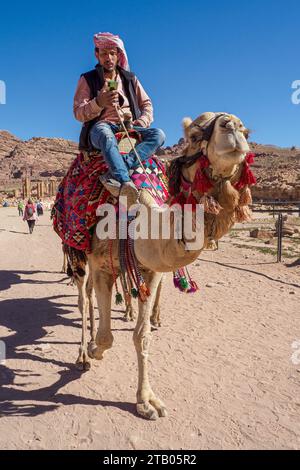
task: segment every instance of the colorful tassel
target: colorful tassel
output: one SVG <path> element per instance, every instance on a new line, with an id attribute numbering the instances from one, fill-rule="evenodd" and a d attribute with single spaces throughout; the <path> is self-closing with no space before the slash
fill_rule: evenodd
<path id="1" fill-rule="evenodd" d="M 137 298 L 139 295 L 139 293 L 137 289 L 136 288 L 132 288 L 131 290 L 131 294 L 133 298 Z"/>
<path id="2" fill-rule="evenodd" d="M 178 288 L 181 292 L 192 293 L 197 292 L 195 291 L 199 290 L 198 286 L 195 281 L 192 280 L 189 273 L 187 268 L 181 268 L 174 272 L 173 273 L 173 281 L 174 287 Z"/>
<path id="3" fill-rule="evenodd" d="M 191 286 L 189 290 L 186 292 L 190 293 L 194 293 L 199 290 L 199 288 L 196 282 L 194 281 L 190 281 L 190 286 Z"/>
<path id="4" fill-rule="evenodd" d="M 116 305 L 119 305 L 123 303 L 123 298 L 121 293 L 119 292 L 116 293 L 115 301 Z"/>
<path id="5" fill-rule="evenodd" d="M 186 278 L 185 277 L 181 277 L 180 280 L 180 288 L 185 291 L 187 291 L 189 287 L 189 284 Z"/>

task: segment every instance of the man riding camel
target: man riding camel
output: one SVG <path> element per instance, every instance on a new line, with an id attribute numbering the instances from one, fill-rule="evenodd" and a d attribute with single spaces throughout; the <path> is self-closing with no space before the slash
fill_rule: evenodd
<path id="1" fill-rule="evenodd" d="M 117 141 L 114 134 L 120 130 L 120 119 L 132 122 L 133 129 L 141 135 L 141 142 L 136 146 L 136 150 L 142 162 L 150 158 L 165 141 L 165 136 L 162 130 L 149 127 L 153 120 L 153 109 L 151 101 L 137 78 L 129 69 L 127 56 L 123 42 L 119 37 L 110 33 L 96 33 L 94 37 L 95 53 L 98 63 L 94 69 L 81 75 L 74 98 L 74 114 L 76 119 L 84 123 L 81 131 L 79 146 L 80 150 L 89 150 L 96 149 L 100 150 L 109 168 L 109 172 L 100 178 L 104 186 L 115 196 L 126 196 L 129 207 L 138 200 L 138 191 L 129 175 L 129 171 L 139 165 L 138 159 L 133 151 L 121 156 L 119 151 Z M 109 80 L 115 81 L 115 90 L 109 91 Z"/>

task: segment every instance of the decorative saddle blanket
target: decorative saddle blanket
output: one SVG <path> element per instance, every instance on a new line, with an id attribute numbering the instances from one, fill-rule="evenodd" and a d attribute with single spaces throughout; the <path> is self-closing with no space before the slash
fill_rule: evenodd
<path id="1" fill-rule="evenodd" d="M 90 247 L 93 226 L 97 223 L 96 209 L 101 205 L 108 202 L 115 203 L 115 199 L 111 195 L 103 186 L 99 180 L 99 176 L 107 171 L 108 168 L 101 154 L 91 154 L 87 157 L 81 152 L 73 162 L 66 175 L 59 186 L 52 212 L 53 224 L 54 229 L 65 244 L 78 250 L 88 251 Z M 152 196 L 158 203 L 164 201 L 168 198 L 167 181 L 163 164 L 154 156 L 144 162 L 146 172 L 157 192 L 156 194 L 141 167 L 131 170 L 130 175 L 138 189 L 145 189 L 151 192 Z M 161 200 L 158 202 L 157 193 Z"/>

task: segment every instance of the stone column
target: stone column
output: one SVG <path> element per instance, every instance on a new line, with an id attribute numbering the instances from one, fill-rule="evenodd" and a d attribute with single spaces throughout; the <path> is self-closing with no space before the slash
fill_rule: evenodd
<path id="1" fill-rule="evenodd" d="M 29 177 L 26 177 L 25 180 L 25 197 L 28 198 L 30 197 L 31 193 L 31 182 Z"/>
<path id="2" fill-rule="evenodd" d="M 56 181 L 51 180 L 50 185 L 50 194 L 51 196 L 55 196 L 56 194 Z"/>

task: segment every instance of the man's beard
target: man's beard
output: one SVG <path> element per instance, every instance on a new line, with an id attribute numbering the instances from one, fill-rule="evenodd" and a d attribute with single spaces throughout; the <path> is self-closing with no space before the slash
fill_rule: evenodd
<path id="1" fill-rule="evenodd" d="M 103 66 L 103 69 L 105 73 L 110 73 L 116 71 L 116 67 L 111 68 L 113 69 L 108 69 L 104 67 L 106 66 Z"/>

